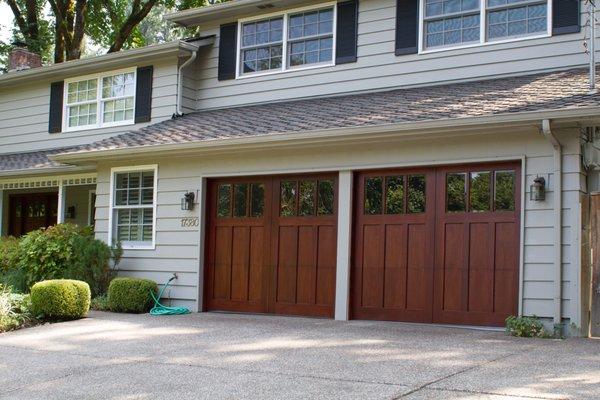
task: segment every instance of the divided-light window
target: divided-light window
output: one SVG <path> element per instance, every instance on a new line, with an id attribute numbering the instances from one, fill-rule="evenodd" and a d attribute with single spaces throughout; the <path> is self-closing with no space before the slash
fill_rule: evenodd
<path id="1" fill-rule="evenodd" d="M 136 74 L 135 70 L 129 70 L 124 72 L 103 74 L 89 78 L 69 81 L 65 85 L 65 119 L 64 123 L 67 130 L 85 129 L 128 124 L 134 123 L 135 93 L 135 84 Z"/>
<path id="2" fill-rule="evenodd" d="M 156 169 L 145 169 L 114 172 L 112 190 L 112 234 L 113 242 L 120 241 L 126 247 L 146 247 L 152 245 L 154 238 L 154 230 L 156 186 L 155 181 Z"/>
<path id="3" fill-rule="evenodd" d="M 335 6 L 331 6 L 326 8 L 295 11 L 262 19 L 240 22 L 239 31 L 239 50 L 238 54 L 239 64 L 238 70 L 240 75 L 245 75 L 268 72 L 281 71 L 303 67 L 333 64 Z"/>
<path id="4" fill-rule="evenodd" d="M 496 41 L 548 35 L 550 31 L 549 18 L 549 0 L 422 0 L 422 49 L 426 50 L 455 47 L 472 44 L 480 44 Z"/>

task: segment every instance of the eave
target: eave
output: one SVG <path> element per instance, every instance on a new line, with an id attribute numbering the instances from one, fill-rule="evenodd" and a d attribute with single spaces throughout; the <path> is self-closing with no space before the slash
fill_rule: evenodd
<path id="1" fill-rule="evenodd" d="M 428 138 L 438 135 L 476 134 L 487 132 L 500 132 L 519 128 L 534 129 L 540 128 L 543 119 L 552 119 L 556 124 L 573 123 L 600 124 L 600 106 L 500 114 L 490 116 L 435 120 L 368 126 L 306 131 L 299 133 L 286 133 L 237 138 L 195 141 L 179 143 L 130 147 L 82 152 L 56 154 L 48 157 L 55 161 L 68 164 L 93 164 L 100 160 L 120 160 L 169 155 L 184 155 L 221 152 L 236 152 L 276 147 L 309 146 L 317 146 L 329 144 L 379 140 Z"/>

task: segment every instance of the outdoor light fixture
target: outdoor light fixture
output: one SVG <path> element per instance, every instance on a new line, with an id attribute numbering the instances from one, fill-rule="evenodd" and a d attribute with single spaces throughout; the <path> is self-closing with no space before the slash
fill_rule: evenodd
<path id="1" fill-rule="evenodd" d="M 191 211 L 194 209 L 195 195 L 193 192 L 186 192 L 183 197 L 181 201 L 181 210 L 187 211 Z"/>
<path id="2" fill-rule="evenodd" d="M 536 177 L 533 182 L 533 183 L 530 187 L 530 200 L 533 201 L 544 201 L 545 199 L 545 179 L 542 177 Z"/>
<path id="3" fill-rule="evenodd" d="M 75 206 L 71 206 L 67 208 L 66 213 L 66 218 L 69 219 L 75 219 L 76 217 L 76 210 Z"/>

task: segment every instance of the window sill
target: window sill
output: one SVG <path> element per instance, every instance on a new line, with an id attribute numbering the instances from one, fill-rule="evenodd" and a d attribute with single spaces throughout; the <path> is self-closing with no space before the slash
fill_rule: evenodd
<path id="1" fill-rule="evenodd" d="M 335 66 L 335 61 L 330 63 L 322 63 L 310 65 L 309 66 L 293 67 L 283 70 L 268 71 L 262 72 L 239 74 L 236 76 L 236 80 L 248 79 L 251 78 L 267 76 L 280 74 L 284 74 L 294 72 L 309 70 L 321 68 L 331 67 Z"/>
<path id="2" fill-rule="evenodd" d="M 116 127 L 127 126 L 135 125 L 135 120 L 130 120 L 132 121 L 127 121 L 114 123 L 110 123 L 98 125 L 91 125 L 78 127 L 74 127 L 70 128 L 66 127 L 63 129 L 62 133 L 76 132 L 81 131 L 87 131 L 110 128 Z"/>
<path id="3" fill-rule="evenodd" d="M 128 244 L 130 245 L 122 244 L 122 249 L 125 250 L 155 250 L 156 248 L 156 246 L 151 244 L 145 245 L 142 244 L 138 245 Z"/>
<path id="4" fill-rule="evenodd" d="M 484 47 L 501 44 L 532 40 L 538 39 L 549 38 L 553 35 L 546 33 L 543 34 L 532 36 L 528 36 L 509 38 L 507 39 L 493 40 L 482 43 L 472 43 L 464 45 L 445 47 L 436 48 L 421 50 L 417 53 L 424 55 L 456 50 L 465 49 L 470 49 L 480 47 Z"/>

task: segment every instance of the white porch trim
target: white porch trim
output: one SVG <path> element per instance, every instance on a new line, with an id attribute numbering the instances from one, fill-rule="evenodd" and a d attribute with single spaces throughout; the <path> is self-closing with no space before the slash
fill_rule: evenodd
<path id="1" fill-rule="evenodd" d="M 58 196 L 57 217 L 57 224 L 59 224 L 64 223 L 65 219 L 65 185 L 63 185 L 62 180 L 59 184 L 58 189 Z"/>

